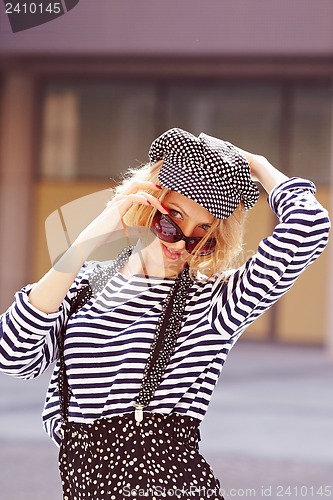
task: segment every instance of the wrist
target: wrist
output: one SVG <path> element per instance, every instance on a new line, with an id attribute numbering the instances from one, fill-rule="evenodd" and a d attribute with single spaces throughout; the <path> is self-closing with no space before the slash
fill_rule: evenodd
<path id="1" fill-rule="evenodd" d="M 89 256 L 89 252 L 81 244 L 74 242 L 72 245 L 59 259 L 52 263 L 55 270 L 59 272 L 66 273 L 74 273 L 75 276 Z"/>
<path id="2" fill-rule="evenodd" d="M 250 156 L 252 156 L 249 162 L 250 164 L 251 175 L 257 179 L 260 183 L 260 178 L 265 171 L 270 167 L 272 167 L 272 166 L 265 156 L 254 154 L 253 154 Z"/>
<path id="3" fill-rule="evenodd" d="M 288 180 L 288 177 L 276 168 L 265 158 L 265 157 L 261 156 L 256 159 L 254 172 L 257 180 L 263 187 L 267 193 L 270 193 L 276 186 L 285 181 Z"/>

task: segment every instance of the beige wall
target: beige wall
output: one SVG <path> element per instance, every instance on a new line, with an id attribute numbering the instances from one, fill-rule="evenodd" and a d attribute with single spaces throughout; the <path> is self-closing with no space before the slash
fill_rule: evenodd
<path id="1" fill-rule="evenodd" d="M 33 222 L 31 218 L 32 194 L 34 127 L 35 118 L 34 93 L 35 89 L 33 79 L 27 74 L 18 71 L 9 72 L 3 80 L 3 88 L 0 119 L 0 300 L 2 308 L 6 307 L 12 302 L 14 292 L 25 283 L 30 265 L 29 245 Z"/>
<path id="2" fill-rule="evenodd" d="M 33 248 L 33 264 L 31 268 L 31 272 L 30 281 L 36 281 L 50 268 L 51 263 L 46 241 L 45 230 L 45 222 L 48 216 L 53 212 L 64 205 L 77 199 L 90 194 L 107 189 L 111 187 L 110 183 L 99 181 L 91 181 L 87 182 L 81 181 L 66 182 L 60 181 L 45 181 L 39 180 L 35 186 L 35 201 L 33 218 L 35 222 L 35 233 L 31 244 Z M 91 219 L 98 213 L 92 213 Z M 99 207 L 102 211 L 103 206 Z"/>

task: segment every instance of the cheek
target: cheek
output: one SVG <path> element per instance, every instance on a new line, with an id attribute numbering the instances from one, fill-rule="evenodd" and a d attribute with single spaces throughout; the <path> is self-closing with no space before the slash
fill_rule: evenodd
<path id="1" fill-rule="evenodd" d="M 148 247 L 149 253 L 151 257 L 155 257 L 157 258 L 161 256 L 163 254 L 162 249 L 162 243 L 159 239 L 158 237 L 154 236 L 152 241 L 151 242 Z"/>

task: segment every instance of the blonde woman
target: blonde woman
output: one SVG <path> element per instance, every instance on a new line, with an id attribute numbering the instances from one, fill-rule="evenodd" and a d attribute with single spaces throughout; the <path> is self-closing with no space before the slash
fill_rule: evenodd
<path id="1" fill-rule="evenodd" d="M 287 177 L 271 165 L 264 157 L 243 151 L 221 140 L 202 134 L 198 137 L 180 129 L 171 129 L 156 139 L 149 150 L 150 164 L 130 172 L 105 210 L 80 235 L 58 265 L 50 270 L 38 283 L 26 287 L 17 293 L 13 304 L 2 317 L 0 348 L 0 367 L 3 372 L 22 378 L 35 378 L 55 361 L 55 369 L 50 383 L 43 415 L 45 429 L 60 447 L 59 462 L 65 500 L 91 499 L 164 498 L 171 496 L 186 499 L 223 498 L 222 486 L 209 465 L 199 452 L 199 428 L 228 353 L 245 328 L 281 297 L 310 263 L 318 257 L 327 243 L 329 224 L 327 213 L 316 200 L 314 184 L 307 180 Z M 256 203 L 259 193 L 253 178 L 269 193 L 269 205 L 280 220 L 272 235 L 260 242 L 257 252 L 242 267 L 234 267 L 234 262 L 241 248 L 245 214 Z M 129 231 L 132 226 L 143 228 L 137 243 L 124 248 L 115 260 L 86 264 L 92 251 L 112 238 L 117 231 Z"/>

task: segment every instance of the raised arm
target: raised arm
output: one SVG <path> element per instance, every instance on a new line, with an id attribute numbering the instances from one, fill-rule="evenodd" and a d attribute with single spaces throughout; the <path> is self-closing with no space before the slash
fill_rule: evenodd
<path id="1" fill-rule="evenodd" d="M 218 280 L 213 287 L 212 305 L 210 313 L 210 320 L 224 337 L 233 341 L 238 338 L 245 328 L 280 298 L 293 284 L 299 275 L 321 254 L 327 243 L 330 224 L 327 212 L 315 198 L 315 187 L 312 182 L 298 178 L 289 178 L 280 172 L 263 157 L 242 151 L 250 163 L 252 173 L 269 194 L 268 201 L 279 222 L 275 228 L 273 234 L 260 242 L 257 252 L 239 269 L 231 272 L 227 284 L 223 283 L 223 276 Z"/>
<path id="2" fill-rule="evenodd" d="M 288 177 L 276 168 L 263 156 L 251 153 L 241 149 L 237 148 L 246 158 L 249 163 L 253 180 L 257 181 L 261 184 L 268 194 L 278 185 L 287 180 L 288 180 Z"/>
<path id="3" fill-rule="evenodd" d="M 33 287 L 29 296 L 31 304 L 40 310 L 46 313 L 51 313 L 57 310 L 82 265 L 93 251 L 111 238 L 114 233 L 124 229 L 122 219 L 131 206 L 135 204 L 155 205 L 160 210 L 167 213 L 159 201 L 152 195 L 142 191 L 144 189 L 159 190 L 152 182 L 144 182 L 139 184 L 132 184 L 127 191 L 114 198 L 100 215 L 80 234 L 71 247 L 57 264 L 37 283 Z"/>
<path id="4" fill-rule="evenodd" d="M 16 294 L 14 304 L 0 317 L 0 371 L 19 377 L 26 378 L 36 377 L 45 370 L 50 363 L 58 358 L 58 335 L 61 328 L 68 317 L 71 301 L 77 290 L 83 282 L 87 283 L 89 276 L 84 270 L 77 276 L 78 272 L 92 251 L 110 238 L 120 227 L 123 229 L 122 217 L 133 204 L 146 204 L 154 205 L 161 211 L 166 212 L 158 199 L 143 190 L 147 189 L 151 190 L 158 189 L 152 182 L 131 185 L 128 190 L 113 199 L 105 210 L 82 232 L 71 247 L 56 265 L 34 285 L 26 287 Z"/>

